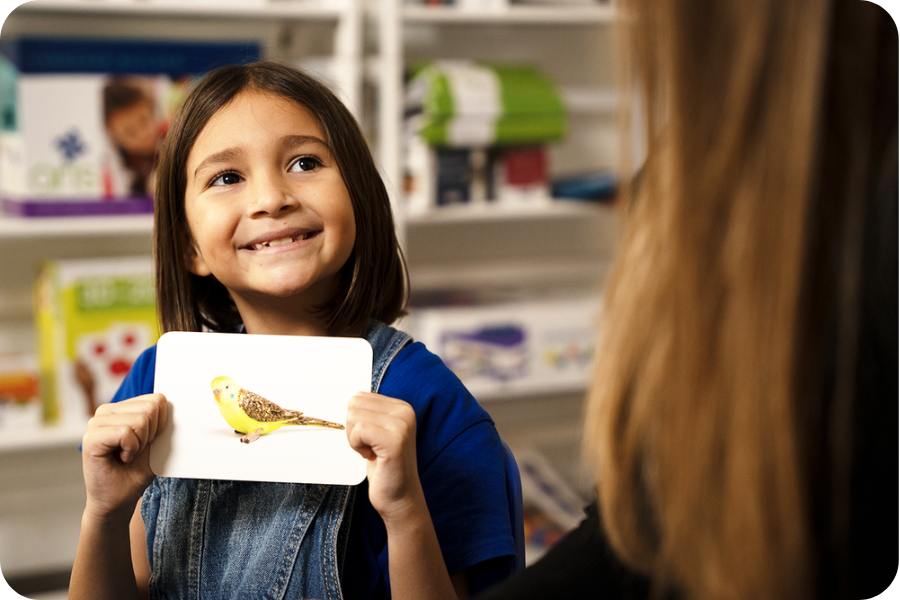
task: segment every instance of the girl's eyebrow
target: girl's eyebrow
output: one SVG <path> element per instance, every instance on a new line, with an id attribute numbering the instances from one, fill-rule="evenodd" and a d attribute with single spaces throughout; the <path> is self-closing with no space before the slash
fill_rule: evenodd
<path id="1" fill-rule="evenodd" d="M 195 179 L 202 170 L 212 164 L 231 161 L 244 154 L 240 148 L 230 148 L 212 154 L 203 159 L 194 171 L 194 177 Z"/>
<path id="2" fill-rule="evenodd" d="M 280 145 L 285 149 L 289 149 L 311 143 L 320 145 L 324 147 L 324 149 L 330 151 L 329 147 L 324 140 L 318 137 L 310 135 L 286 135 L 280 139 Z"/>

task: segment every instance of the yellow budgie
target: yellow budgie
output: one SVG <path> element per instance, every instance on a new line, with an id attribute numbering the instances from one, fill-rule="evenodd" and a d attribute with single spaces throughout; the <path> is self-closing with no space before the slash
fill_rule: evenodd
<path id="1" fill-rule="evenodd" d="M 250 443 L 258 439 L 263 434 L 268 433 L 286 425 L 307 425 L 339 429 L 344 429 L 344 425 L 316 418 L 304 416 L 302 412 L 283 408 L 261 396 L 242 388 L 227 376 L 219 376 L 212 380 L 211 385 L 214 397 L 220 412 L 226 421 L 236 432 L 246 434 L 239 440 L 244 443 Z"/>

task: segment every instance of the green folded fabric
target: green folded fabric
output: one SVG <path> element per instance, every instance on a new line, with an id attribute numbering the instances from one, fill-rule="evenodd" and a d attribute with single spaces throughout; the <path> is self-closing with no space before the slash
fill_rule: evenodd
<path id="1" fill-rule="evenodd" d="M 567 112 L 556 84 L 532 65 L 491 64 L 457 61 L 437 61 L 418 67 L 407 89 L 407 110 L 418 114 L 415 128 L 425 141 L 433 145 L 464 146 L 542 143 L 559 140 L 566 134 Z"/>

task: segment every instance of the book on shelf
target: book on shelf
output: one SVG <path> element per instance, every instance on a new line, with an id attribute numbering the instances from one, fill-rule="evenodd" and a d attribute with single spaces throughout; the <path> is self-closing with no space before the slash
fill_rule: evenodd
<path id="1" fill-rule="evenodd" d="M 175 110 L 196 78 L 220 65 L 259 59 L 260 45 L 250 42 L 186 42 L 24 37 L 5 40 L 0 46 L 0 111 L 0 194 L 6 214 L 28 217 L 152 213 L 153 179 L 158 152 Z"/>
<path id="2" fill-rule="evenodd" d="M 35 355 L 4 353 L 0 355 L 0 430 L 26 430 L 35 429 L 42 421 L 42 409 L 38 368 Z"/>
<path id="3" fill-rule="evenodd" d="M 529 146 L 513 146 L 492 148 L 489 159 L 492 196 L 497 202 L 508 203 L 526 203 L 547 202 L 551 196 L 548 153 L 546 145 L 531 145 Z"/>
<path id="4" fill-rule="evenodd" d="M 551 198 L 548 148 L 543 145 L 484 147 L 467 148 L 431 146 L 416 136 L 407 139 L 405 167 L 405 185 L 407 208 L 413 214 L 423 214 L 440 207 L 470 204 L 503 204 L 510 205 L 549 202 Z"/>
<path id="5" fill-rule="evenodd" d="M 158 339 L 159 330 L 156 311 L 152 264 L 150 257 L 120 257 L 50 261 L 43 265 L 36 283 L 35 309 L 44 421 L 48 424 L 57 424 L 77 427 L 86 423 L 99 405 L 110 400 L 139 354 Z"/>
<path id="6" fill-rule="evenodd" d="M 525 539 L 526 563 L 530 565 L 536 561 L 569 532 L 577 527 L 585 515 L 584 508 L 589 502 L 559 472 L 555 465 L 535 446 L 515 448 L 515 457 L 519 469 L 522 486 Z"/>
<path id="7" fill-rule="evenodd" d="M 532 393 L 536 390 L 570 392 L 584 389 L 589 379 L 596 348 L 595 319 L 598 308 L 597 298 L 551 298 L 456 306 L 413 307 L 405 324 L 413 335 L 436 353 L 470 390 L 476 398 Z"/>
<path id="8" fill-rule="evenodd" d="M 551 181 L 551 192 L 553 197 L 570 200 L 603 201 L 614 202 L 618 189 L 618 178 L 610 171 L 592 171 L 572 174 L 555 178 Z"/>

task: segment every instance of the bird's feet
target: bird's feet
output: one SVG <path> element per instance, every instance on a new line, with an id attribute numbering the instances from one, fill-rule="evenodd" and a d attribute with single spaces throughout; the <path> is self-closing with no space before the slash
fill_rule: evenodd
<path id="1" fill-rule="evenodd" d="M 259 429 L 240 438 L 240 442 L 248 444 L 259 439 L 263 429 L 259 427 Z"/>

